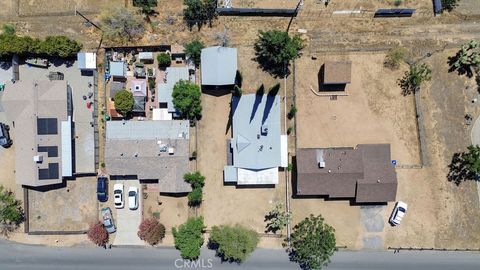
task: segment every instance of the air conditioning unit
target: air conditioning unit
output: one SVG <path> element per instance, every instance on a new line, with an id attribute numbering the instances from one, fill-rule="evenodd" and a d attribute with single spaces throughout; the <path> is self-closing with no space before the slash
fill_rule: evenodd
<path id="1" fill-rule="evenodd" d="M 325 168 L 325 164 L 326 166 L 325 162 L 318 162 L 318 167 L 321 168 Z"/>
<path id="2" fill-rule="evenodd" d="M 38 163 L 42 163 L 43 161 L 43 156 L 41 155 L 35 155 L 33 158 L 34 162 Z"/>

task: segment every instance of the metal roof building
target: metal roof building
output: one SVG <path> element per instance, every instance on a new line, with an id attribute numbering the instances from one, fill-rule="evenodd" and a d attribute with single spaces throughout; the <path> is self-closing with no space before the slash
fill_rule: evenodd
<path id="1" fill-rule="evenodd" d="M 202 85 L 218 86 L 227 85 L 231 85 L 235 84 L 235 80 L 237 69 L 237 48 L 231 48 L 216 46 L 202 49 L 201 54 L 201 73 Z"/>
<path id="2" fill-rule="evenodd" d="M 397 181 L 395 167 L 391 162 L 390 151 L 390 144 L 368 144 L 366 145 L 359 145 L 355 148 L 305 148 L 297 150 L 297 195 L 301 196 L 318 195 L 330 198 L 339 198 L 354 199 L 356 203 L 378 203 L 382 202 L 395 201 L 397 188 Z"/>
<path id="3" fill-rule="evenodd" d="M 109 71 L 111 76 L 124 78 L 126 76 L 127 66 L 126 68 L 126 63 L 123 61 L 110 61 L 110 67 Z"/>
<path id="4" fill-rule="evenodd" d="M 158 181 L 160 192 L 167 193 L 183 193 L 191 191 L 191 186 L 183 180 L 184 174 L 190 171 L 189 156 L 189 121 L 108 121 L 106 127 L 106 146 L 105 155 L 106 167 L 109 173 L 114 177 L 133 176 L 140 180 Z"/>
<path id="5" fill-rule="evenodd" d="M 17 184 L 35 187 L 61 183 L 64 177 L 72 177 L 72 140 L 71 117 L 68 113 L 67 106 L 70 101 L 67 94 L 67 81 L 20 81 L 9 85 L 9 90 L 5 92 L 2 100 L 9 120 L 14 121 L 15 125 L 11 127 L 15 130 L 15 175 Z"/>
<path id="6" fill-rule="evenodd" d="M 237 184 L 242 185 L 269 184 L 278 184 L 278 167 L 285 165 L 282 161 L 282 156 L 287 154 L 286 146 L 282 146 L 282 140 L 280 130 L 280 96 L 250 94 L 239 97 L 234 97 L 232 102 L 233 110 L 232 138 L 230 142 L 230 147 L 233 154 L 233 165 L 237 170 Z M 232 168 L 226 168 L 225 172 L 225 180 L 236 179 L 230 175 L 234 172 Z"/>
<path id="7" fill-rule="evenodd" d="M 174 85 L 181 80 L 189 80 L 189 72 L 188 67 L 167 67 L 166 72 L 166 83 L 158 83 L 158 97 L 160 108 L 167 108 L 168 112 L 176 115 L 177 111 L 173 104 L 173 100 L 172 96 Z"/>
<path id="8" fill-rule="evenodd" d="M 96 69 L 96 53 L 90 52 L 80 52 L 78 53 L 77 54 L 77 60 L 78 68 L 82 70 L 92 70 Z"/>

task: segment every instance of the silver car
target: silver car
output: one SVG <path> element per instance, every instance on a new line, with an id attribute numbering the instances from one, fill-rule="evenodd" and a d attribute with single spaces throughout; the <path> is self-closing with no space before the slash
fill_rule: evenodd
<path id="1" fill-rule="evenodd" d="M 101 209 L 103 224 L 106 229 L 108 233 L 114 233 L 116 230 L 116 228 L 113 222 L 112 213 L 110 208 L 108 207 Z"/>

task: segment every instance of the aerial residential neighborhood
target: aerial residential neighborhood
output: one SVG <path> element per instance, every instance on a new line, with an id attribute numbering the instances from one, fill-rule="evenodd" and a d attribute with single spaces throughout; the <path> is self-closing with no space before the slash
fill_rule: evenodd
<path id="1" fill-rule="evenodd" d="M 476 0 L 177 0 L 34 0 L 0 0 L 0 259 L 0 269 L 212 269 L 480 269 L 480 3 Z"/>

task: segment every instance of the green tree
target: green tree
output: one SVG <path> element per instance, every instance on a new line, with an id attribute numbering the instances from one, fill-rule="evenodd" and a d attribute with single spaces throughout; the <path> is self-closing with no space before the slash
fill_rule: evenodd
<path id="1" fill-rule="evenodd" d="M 468 151 L 463 154 L 462 157 L 466 169 L 472 173 L 476 175 L 480 174 L 480 148 L 477 144 L 476 146 L 471 145 L 468 147 Z"/>
<path id="2" fill-rule="evenodd" d="M 423 82 L 431 80 L 431 69 L 425 64 L 414 64 L 410 66 L 410 70 L 406 72 L 403 78 L 399 80 L 399 84 L 402 89 L 402 94 L 406 96 L 406 95 L 413 94 L 420 90 L 420 87 Z"/>
<path id="3" fill-rule="evenodd" d="M 384 66 L 393 70 L 395 70 L 399 68 L 401 63 L 405 59 L 407 52 L 407 50 L 403 47 L 398 46 L 393 48 L 389 50 L 385 58 L 384 65 Z"/>
<path id="4" fill-rule="evenodd" d="M 134 105 L 134 101 L 133 94 L 125 89 L 123 89 L 115 94 L 114 99 L 115 108 L 122 116 L 126 117 L 132 110 Z"/>
<path id="5" fill-rule="evenodd" d="M 245 261 L 250 254 L 255 250 L 259 241 L 259 237 L 256 232 L 238 225 L 234 226 L 220 225 L 222 226 L 213 226 L 210 234 L 209 245 L 210 248 L 216 250 L 216 254 L 224 261 L 236 262 L 240 263 Z"/>
<path id="6" fill-rule="evenodd" d="M 151 245 L 155 245 L 159 243 L 165 236 L 165 227 L 163 224 L 159 223 L 157 219 L 153 218 L 149 218 L 144 220 L 143 220 L 140 225 L 137 234 L 138 235 L 140 239 L 145 241 L 149 244 Z"/>
<path id="7" fill-rule="evenodd" d="M 201 116 L 202 109 L 200 97 L 201 93 L 199 86 L 186 80 L 181 80 L 174 85 L 172 96 L 173 102 L 175 107 L 181 114 L 183 118 L 192 120 L 199 119 Z"/>
<path id="8" fill-rule="evenodd" d="M 303 50 L 304 44 L 299 35 L 291 37 L 286 32 L 277 30 L 270 30 L 268 31 L 259 31 L 258 38 L 254 45 L 256 60 L 262 68 L 264 70 L 275 76 L 287 76 L 289 71 L 285 69 L 288 68 L 289 62 L 299 57 L 302 48 Z"/>
<path id="9" fill-rule="evenodd" d="M 291 212 L 286 212 L 284 209 L 283 204 L 279 203 L 277 203 L 271 211 L 265 216 L 265 220 L 267 223 L 266 228 L 266 232 L 271 232 L 276 233 L 276 232 L 281 230 L 290 222 L 291 218 Z"/>
<path id="10" fill-rule="evenodd" d="M 472 77 L 474 72 L 478 72 L 480 68 L 480 42 L 475 40 L 471 40 L 461 46 L 461 48 L 454 57 L 450 57 L 449 60 L 450 67 L 450 71 L 457 71 L 461 74 L 465 74 L 469 77 Z"/>
<path id="11" fill-rule="evenodd" d="M 217 0 L 184 0 L 184 5 L 185 7 L 183 11 L 184 19 L 187 24 L 191 29 L 195 24 L 199 29 L 208 21 L 211 27 L 213 21 L 217 16 L 216 8 L 217 6 Z"/>
<path id="12" fill-rule="evenodd" d="M 169 54 L 165 53 L 161 52 L 163 53 L 159 53 L 157 56 L 158 65 L 161 67 L 167 67 L 171 65 L 171 58 Z"/>
<path id="13" fill-rule="evenodd" d="M 196 67 L 199 67 L 201 58 L 201 51 L 204 47 L 204 44 L 200 41 L 198 39 L 194 39 L 189 43 L 185 45 L 185 52 L 187 56 L 188 57 L 192 59 Z"/>
<path id="14" fill-rule="evenodd" d="M 309 269 L 316 270 L 320 269 L 324 266 L 327 266 L 330 261 L 330 258 L 336 249 L 336 242 L 334 232 L 335 232 L 334 228 L 324 222 L 324 218 L 320 215 L 316 216 L 310 215 L 294 227 L 291 236 L 291 247 L 288 249 L 291 260 L 300 264 L 303 269 Z"/>
<path id="15" fill-rule="evenodd" d="M 10 191 L 5 189 L 4 187 L 0 185 L 0 225 L 2 233 L 6 235 L 10 232 L 17 228 L 24 220 L 24 213 L 21 205 L 21 201 L 17 200 L 14 193 Z"/>
<path id="16" fill-rule="evenodd" d="M 157 0 L 133 0 L 133 6 L 141 8 L 141 12 L 146 15 L 148 16 L 151 15 L 155 13 L 155 7 L 158 5 Z"/>
<path id="17" fill-rule="evenodd" d="M 200 253 L 200 249 L 204 242 L 203 234 L 206 227 L 205 227 L 202 216 L 197 218 L 189 218 L 184 224 L 180 225 L 178 229 L 174 227 L 172 231 L 174 238 L 175 247 L 181 252 L 181 257 L 185 259 L 195 260 L 199 257 Z"/>
<path id="18" fill-rule="evenodd" d="M 71 57 L 81 50 L 82 46 L 80 43 L 65 36 L 49 36 L 43 41 L 39 43 L 38 51 L 40 54 L 44 54 L 50 56 L 57 56 L 63 58 Z"/>
<path id="19" fill-rule="evenodd" d="M 441 0 L 442 4 L 443 11 L 444 10 L 449 11 L 449 12 L 453 10 L 458 4 L 458 1 L 460 0 Z"/>
<path id="20" fill-rule="evenodd" d="M 184 175 L 184 181 L 192 185 L 192 190 L 188 195 L 189 205 L 192 206 L 198 206 L 201 204 L 203 196 L 202 193 L 202 188 L 204 185 L 205 181 L 205 177 L 203 176 L 197 171 L 198 172 L 188 173 Z"/>
<path id="21" fill-rule="evenodd" d="M 116 7 L 105 12 L 101 15 L 103 34 L 108 38 L 115 40 L 126 41 L 130 41 L 145 31 L 144 24 L 142 16 L 136 13 L 135 10 L 122 7 Z"/>

